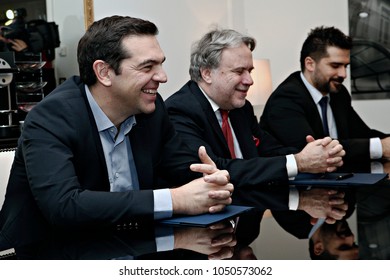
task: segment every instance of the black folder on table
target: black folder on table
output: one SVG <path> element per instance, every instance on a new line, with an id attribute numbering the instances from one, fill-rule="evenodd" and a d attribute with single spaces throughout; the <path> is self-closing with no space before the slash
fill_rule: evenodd
<path id="1" fill-rule="evenodd" d="M 324 186 L 364 186 L 377 184 L 380 181 L 388 177 L 388 173 L 380 173 L 376 174 L 372 173 L 329 173 L 321 174 L 299 173 L 294 179 L 289 181 L 289 185 L 294 185 L 317 186 L 315 185 Z"/>
<path id="2" fill-rule="evenodd" d="M 223 211 L 215 213 L 208 213 L 199 215 L 187 216 L 189 215 L 183 216 L 175 216 L 171 218 L 160 220 L 159 222 L 163 224 L 183 226 L 206 227 L 216 223 L 221 222 L 225 220 L 232 219 L 236 217 L 245 212 L 250 211 L 253 207 L 242 206 L 232 205 L 227 205 Z"/>

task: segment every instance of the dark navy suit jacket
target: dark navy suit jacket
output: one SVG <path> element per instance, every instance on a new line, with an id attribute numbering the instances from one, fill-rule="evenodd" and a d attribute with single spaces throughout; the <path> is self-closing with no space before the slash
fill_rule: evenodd
<path id="1" fill-rule="evenodd" d="M 301 149 L 305 146 L 306 142 L 305 137 L 311 134 L 315 139 L 323 138 L 324 135 L 321 118 L 317 108 L 309 92 L 303 82 L 300 76 L 300 72 L 295 72 L 284 81 L 278 87 L 272 94 L 267 102 L 260 120 L 261 127 L 269 132 L 283 144 Z M 330 103 L 337 127 L 338 139 L 343 146 L 346 153 L 345 160 L 352 162 L 357 160 L 362 161 L 370 161 L 369 148 L 369 138 L 378 137 L 383 138 L 387 136 L 386 134 L 369 128 L 355 111 L 351 105 L 351 97 L 344 85 L 339 92 L 330 94 Z"/>
<path id="2" fill-rule="evenodd" d="M 288 191 L 287 182 L 288 178 L 286 166 L 286 154 L 297 152 L 297 149 L 284 147 L 271 135 L 260 129 L 251 104 L 247 101 L 243 107 L 229 111 L 229 117 L 245 160 L 239 159 L 232 159 L 225 139 L 214 112 L 209 102 L 201 91 L 197 83 L 189 80 L 180 90 L 169 97 L 165 102 L 170 117 L 174 124 L 177 131 L 186 143 L 195 151 L 200 145 L 204 145 L 211 157 L 219 168 L 229 170 L 231 181 L 235 187 L 233 203 L 240 201 L 245 204 L 249 204 L 267 209 L 288 209 Z M 256 144 L 255 138 L 259 140 L 259 145 Z M 242 196 L 238 197 L 241 192 Z"/>
<path id="3" fill-rule="evenodd" d="M 163 187 L 161 178 L 173 185 L 181 185 L 198 176 L 189 169 L 190 164 L 199 162 L 198 154 L 192 152 L 180 139 L 168 117 L 163 100 L 159 94 L 156 103 L 156 110 L 151 114 L 135 115 L 137 123 L 128 134 L 133 152 L 141 191 L 111 192 L 103 150 L 96 125 L 86 97 L 84 86 L 77 77 L 72 77 L 56 89 L 41 102 L 27 115 L 22 136 L 20 137 L 7 188 L 5 202 L 0 213 L 0 240 L 7 240 L 12 242 L 15 231 L 22 229 L 28 231 L 45 223 L 61 227 L 108 226 L 133 220 L 153 219 L 154 202 L 152 189 Z"/>

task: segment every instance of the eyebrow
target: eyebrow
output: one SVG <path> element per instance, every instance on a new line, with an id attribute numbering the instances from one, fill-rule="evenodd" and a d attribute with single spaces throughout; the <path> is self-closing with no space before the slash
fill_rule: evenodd
<path id="1" fill-rule="evenodd" d="M 332 62 L 333 61 L 329 62 L 329 64 L 334 65 L 347 65 L 347 66 L 351 64 L 349 63 L 335 62 L 334 61 Z"/>
<path id="2" fill-rule="evenodd" d="M 254 68 L 254 67 L 249 68 L 243 67 L 235 67 L 237 68 L 232 68 L 232 71 L 243 71 L 248 70 L 250 72 L 255 69 Z"/>
<path id="3" fill-rule="evenodd" d="M 148 64 L 159 64 L 160 62 L 159 60 L 152 59 L 148 59 L 144 61 L 139 64 L 138 67 L 140 67 L 144 66 Z M 161 63 L 165 62 L 166 58 L 165 56 L 162 61 L 161 60 Z"/>

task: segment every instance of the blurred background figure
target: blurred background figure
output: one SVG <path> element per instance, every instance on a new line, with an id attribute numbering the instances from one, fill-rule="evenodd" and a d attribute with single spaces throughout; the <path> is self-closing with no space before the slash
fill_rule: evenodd
<path id="1" fill-rule="evenodd" d="M 26 22 L 27 12 L 25 8 L 19 8 L 14 10 L 8 10 L 7 15 L 8 21 L 1 27 L 0 38 L 0 51 L 14 51 L 17 60 L 19 55 L 38 54 L 42 54 L 42 60 L 47 63 L 43 66 L 43 80 L 47 82 L 47 84 L 44 89 L 45 95 L 49 94 L 56 86 L 56 80 L 54 72 L 53 62 L 55 58 L 55 49 L 60 46 L 60 42 L 58 29 L 58 25 L 53 22 L 48 22 L 42 19 L 33 19 Z"/>
<path id="2" fill-rule="evenodd" d="M 25 18 L 27 14 L 26 10 L 23 8 L 12 10 L 7 11 L 7 16 L 9 19 L 4 26 L 1 27 L 0 41 L 0 50 L 3 51 L 18 51 L 16 52 L 25 51 L 28 49 L 29 40 L 29 36 L 28 32 L 26 28 Z"/>

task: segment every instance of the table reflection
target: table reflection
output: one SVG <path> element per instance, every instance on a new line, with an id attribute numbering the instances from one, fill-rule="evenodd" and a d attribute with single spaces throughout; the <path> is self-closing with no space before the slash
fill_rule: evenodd
<path id="1" fill-rule="evenodd" d="M 329 259 L 334 260 L 351 259 L 361 259 L 365 260 L 372 259 L 390 259 L 390 181 L 388 178 L 375 185 L 367 186 L 339 187 L 340 191 L 346 192 L 345 198 L 349 206 L 346 216 L 342 220 L 338 221 L 334 224 L 329 224 L 323 223 L 310 237 L 310 232 L 313 228 L 313 223 L 310 222 L 311 218 L 306 213 L 289 211 L 280 213 L 275 212 L 272 217 L 285 235 L 279 233 L 280 244 L 286 244 L 284 239 L 289 240 L 297 253 L 296 259 Z M 357 163 L 345 165 L 340 172 L 357 172 L 370 173 L 372 167 L 380 167 L 379 172 L 388 172 L 389 161 L 384 161 L 380 162 Z M 283 255 L 283 251 L 262 254 L 261 248 L 268 243 L 277 244 L 279 240 L 274 240 L 268 232 L 268 236 L 262 235 L 255 242 L 256 248 L 255 253 L 264 258 L 275 259 L 287 259 Z M 298 246 L 302 247 L 302 250 L 297 249 Z M 291 250 L 290 256 L 295 253 Z M 290 237 L 284 238 L 286 235 L 290 235 Z M 276 247 L 274 251 L 278 250 Z"/>
<path id="2" fill-rule="evenodd" d="M 362 188 L 357 192 L 358 204 L 357 210 L 358 224 L 359 255 L 361 259 L 375 259 L 390 260 L 390 181 L 388 180 L 381 186 L 373 186 L 370 188 Z"/>
<path id="3" fill-rule="evenodd" d="M 333 224 L 323 224 L 313 235 L 309 240 L 309 252 L 311 259 L 316 260 L 324 259 L 331 260 L 350 260 L 359 259 L 359 253 L 358 246 L 356 243 L 355 237 L 346 219 L 343 219 Z"/>
<path id="4" fill-rule="evenodd" d="M 261 217 L 258 211 L 255 210 L 240 217 L 235 228 L 229 220 L 205 228 L 201 227 L 178 227 L 152 223 L 139 224 L 129 227 L 118 226 L 114 228 L 98 229 L 89 229 L 67 230 L 55 228 L 46 228 L 40 239 L 36 234 L 33 240 L 28 234 L 20 232 L 18 239 L 18 245 L 13 248 L 15 253 L 2 258 L 32 260 L 120 260 L 183 259 L 242 259 L 246 258 L 256 259 L 249 245 L 254 239 L 258 237 Z M 43 233 L 43 227 L 38 232 Z"/>
<path id="5" fill-rule="evenodd" d="M 42 220 L 38 210 L 23 214 L 26 218 L 12 237 L 12 240 L 0 240 L 0 251 L 10 248 L 14 248 L 15 254 L 2 257 L 0 252 L 0 258 L 25 259 L 87 259 L 91 260 L 104 259 L 140 259 L 144 260 L 175 259 L 187 260 L 194 259 L 225 259 L 229 260 L 248 259 L 306 259 L 306 257 L 294 257 L 294 252 L 287 253 L 291 245 L 284 243 L 279 234 L 281 232 L 301 242 L 300 244 L 307 253 L 307 259 L 390 259 L 390 180 L 386 179 L 373 186 L 338 187 L 337 191 L 345 194 L 344 199 L 348 204 L 348 210 L 344 218 L 333 224 L 321 223 L 303 211 L 282 211 L 278 208 L 281 203 L 277 198 L 277 187 L 265 195 L 252 190 L 245 190 L 249 202 L 257 205 L 256 209 L 240 216 L 235 227 L 228 221 L 207 228 L 193 227 L 178 227 L 166 226 L 150 221 L 126 227 L 81 229 L 72 231 L 50 227 Z M 271 239 L 264 239 L 263 232 L 268 230 L 267 222 L 263 217 L 266 209 L 272 209 L 272 217 L 277 223 L 277 229 L 273 231 Z M 367 172 L 371 165 L 366 163 L 365 169 L 360 165 L 356 167 L 345 166 L 343 172 Z M 264 257 L 264 250 L 272 250 L 274 258 Z M 357 224 L 356 228 L 350 224 Z"/>

